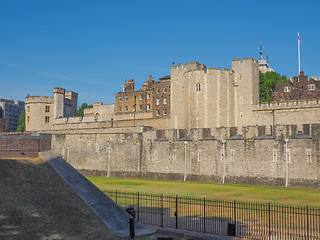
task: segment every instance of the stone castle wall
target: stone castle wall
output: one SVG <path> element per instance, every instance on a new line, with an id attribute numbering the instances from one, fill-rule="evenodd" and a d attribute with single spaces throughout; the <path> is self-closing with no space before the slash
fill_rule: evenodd
<path id="1" fill-rule="evenodd" d="M 235 128 L 195 129 L 185 129 L 155 130 L 151 128 L 141 127 L 82 129 L 84 130 L 63 130 L 52 132 L 52 147 L 55 151 L 66 159 L 68 155 L 68 146 L 70 146 L 69 159 L 73 166 L 87 174 L 106 174 L 108 167 L 108 150 L 110 146 L 110 176 L 117 177 L 128 177 L 157 178 L 183 180 L 184 174 L 185 158 L 187 163 L 187 180 L 218 182 L 235 183 L 284 186 L 286 173 L 286 148 L 285 139 L 289 139 L 288 143 L 289 169 L 289 186 L 319 187 L 320 179 L 319 143 L 320 129 L 320 124 L 305 124 L 298 135 L 298 125 L 270 126 L 250 126 L 239 129 Z M 222 155 L 225 148 L 225 156 Z"/>

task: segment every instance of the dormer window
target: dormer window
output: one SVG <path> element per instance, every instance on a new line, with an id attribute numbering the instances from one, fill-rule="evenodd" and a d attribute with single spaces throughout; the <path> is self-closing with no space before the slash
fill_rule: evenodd
<path id="1" fill-rule="evenodd" d="M 308 84 L 308 90 L 311 91 L 315 90 L 315 84 Z"/>
<path id="2" fill-rule="evenodd" d="M 290 86 L 285 86 L 284 88 L 284 92 L 290 92 Z"/>

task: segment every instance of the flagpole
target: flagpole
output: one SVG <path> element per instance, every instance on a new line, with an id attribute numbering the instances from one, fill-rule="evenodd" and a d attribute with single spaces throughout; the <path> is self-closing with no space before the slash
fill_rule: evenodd
<path id="1" fill-rule="evenodd" d="M 299 76 L 300 74 L 300 44 L 299 31 L 298 34 L 298 55 L 299 69 Z"/>

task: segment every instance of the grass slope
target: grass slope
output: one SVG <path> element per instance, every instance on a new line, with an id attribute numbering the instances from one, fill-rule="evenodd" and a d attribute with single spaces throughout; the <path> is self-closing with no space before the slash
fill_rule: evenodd
<path id="1" fill-rule="evenodd" d="M 183 196 L 204 197 L 214 199 L 235 200 L 239 201 L 260 202 L 270 202 L 283 204 L 302 205 L 302 206 L 307 205 L 316 207 L 320 207 L 320 189 L 294 188 L 271 187 L 261 186 L 226 184 L 207 183 L 195 182 L 184 182 L 178 181 L 156 180 L 134 179 L 109 178 L 102 177 L 87 177 L 88 179 L 103 191 L 114 191 L 116 190 L 124 192 L 136 192 L 152 194 L 176 195 Z"/>

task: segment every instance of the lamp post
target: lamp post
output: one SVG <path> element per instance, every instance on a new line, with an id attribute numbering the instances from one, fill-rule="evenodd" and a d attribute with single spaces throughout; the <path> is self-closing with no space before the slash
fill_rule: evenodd
<path id="1" fill-rule="evenodd" d="M 186 181 L 187 167 L 187 141 L 184 141 L 185 149 L 185 170 L 184 177 L 184 181 Z"/>
<path id="2" fill-rule="evenodd" d="M 288 159 L 289 161 L 288 156 L 288 143 L 289 139 L 285 139 L 285 146 L 286 162 L 286 179 L 285 186 L 287 189 L 288 185 L 288 169 L 289 171 L 288 166 L 289 168 L 288 164 L 289 165 Z"/>
<path id="3" fill-rule="evenodd" d="M 108 147 L 108 164 L 107 173 L 107 177 L 109 177 L 110 173 L 110 161 L 111 149 L 112 148 Z"/>
<path id="4" fill-rule="evenodd" d="M 225 181 L 225 145 L 226 141 L 224 140 L 222 141 L 223 145 L 222 151 L 223 165 L 223 177 L 222 182 L 224 185 Z"/>
<path id="5" fill-rule="evenodd" d="M 67 161 L 69 164 L 70 154 L 70 146 L 67 146 Z"/>

